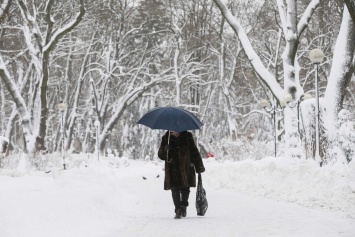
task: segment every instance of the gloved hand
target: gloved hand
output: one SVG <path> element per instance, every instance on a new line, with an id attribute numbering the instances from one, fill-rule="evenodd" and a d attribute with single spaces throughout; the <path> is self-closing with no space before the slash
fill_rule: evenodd
<path id="1" fill-rule="evenodd" d="M 196 167 L 196 173 L 202 173 L 206 170 L 205 169 L 202 165 L 202 167 Z"/>
<path id="2" fill-rule="evenodd" d="M 176 146 L 171 144 L 167 144 L 166 146 L 165 144 L 164 150 L 166 151 L 170 151 L 176 149 Z"/>

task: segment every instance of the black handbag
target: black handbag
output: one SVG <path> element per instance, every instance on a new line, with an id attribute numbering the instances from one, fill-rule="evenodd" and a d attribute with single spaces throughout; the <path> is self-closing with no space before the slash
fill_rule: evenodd
<path id="1" fill-rule="evenodd" d="M 196 202 L 195 204 L 198 216 L 204 216 L 207 210 L 208 206 L 208 204 L 206 196 L 206 192 L 202 184 L 202 178 L 200 173 L 198 173 L 198 182 L 196 196 Z"/>

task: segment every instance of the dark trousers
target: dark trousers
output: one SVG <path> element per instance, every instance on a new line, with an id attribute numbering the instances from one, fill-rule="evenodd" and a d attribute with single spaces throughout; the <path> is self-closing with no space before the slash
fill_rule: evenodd
<path id="1" fill-rule="evenodd" d="M 175 206 L 175 209 L 178 209 L 182 207 L 180 206 L 188 206 L 188 201 L 190 190 L 190 188 L 188 187 L 186 188 L 173 188 L 171 189 L 173 201 Z"/>

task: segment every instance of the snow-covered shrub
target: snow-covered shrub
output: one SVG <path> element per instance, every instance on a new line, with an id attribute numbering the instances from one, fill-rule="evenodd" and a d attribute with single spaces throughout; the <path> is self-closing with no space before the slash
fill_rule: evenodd
<path id="1" fill-rule="evenodd" d="M 110 149 L 107 149 L 107 159 L 109 163 L 109 166 L 112 168 L 119 168 L 120 164 L 119 159 L 112 150 L 113 149 L 108 148 Z"/>
<path id="2" fill-rule="evenodd" d="M 342 109 L 338 115 L 338 122 L 337 120 L 335 135 L 332 142 L 333 145 L 329 151 L 330 155 L 330 160 L 332 163 L 337 162 L 350 162 L 354 158 L 355 152 L 355 134 L 354 123 L 351 119 L 351 114 L 348 110 Z"/>
<path id="3" fill-rule="evenodd" d="M 251 141 L 246 138 L 240 138 L 239 140 L 233 141 L 229 139 L 223 139 L 215 143 L 214 147 L 211 151 L 214 155 L 216 159 L 231 160 L 241 160 L 250 159 L 259 160 L 263 158 L 274 154 L 274 146 L 269 143 L 262 142 L 255 140 L 251 140 Z"/>
<path id="4" fill-rule="evenodd" d="M 20 154 L 16 152 L 16 153 L 14 152 L 7 156 L 5 156 L 0 159 L 1 165 L 0 167 L 4 169 L 13 169 L 17 167 L 19 163 L 20 158 Z"/>

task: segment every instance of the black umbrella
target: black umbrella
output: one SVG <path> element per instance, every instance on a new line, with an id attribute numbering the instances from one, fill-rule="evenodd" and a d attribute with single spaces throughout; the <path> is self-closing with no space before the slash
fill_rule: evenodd
<path id="1" fill-rule="evenodd" d="M 151 110 L 146 113 L 137 123 L 144 125 L 152 129 L 160 129 L 169 130 L 168 145 L 170 141 L 170 131 L 182 132 L 183 131 L 199 129 L 203 124 L 195 115 L 188 111 L 183 109 L 172 107 L 159 107 Z M 168 162 L 172 161 L 167 158 Z M 167 152 L 167 156 L 168 158 L 168 150 Z"/>
<path id="2" fill-rule="evenodd" d="M 198 129 L 203 125 L 202 123 L 195 115 L 188 111 L 183 109 L 172 107 L 160 107 L 150 110 L 136 123 L 141 124 L 153 129 L 161 129 L 179 132 Z"/>

